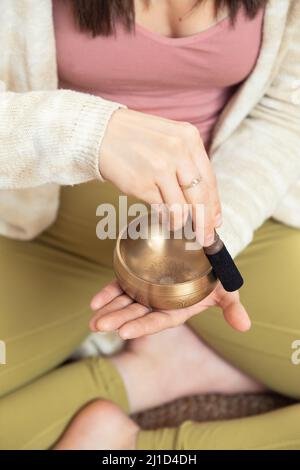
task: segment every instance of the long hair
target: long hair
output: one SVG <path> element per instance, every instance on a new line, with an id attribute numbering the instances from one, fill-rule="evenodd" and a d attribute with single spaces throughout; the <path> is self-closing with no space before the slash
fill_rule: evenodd
<path id="1" fill-rule="evenodd" d="M 76 21 L 81 31 L 88 31 L 94 36 L 102 35 L 109 36 L 115 32 L 115 27 L 117 22 L 121 22 L 125 26 L 128 31 L 132 30 L 134 26 L 135 17 L 134 0 L 71 0 Z M 230 17 L 233 23 L 239 9 L 243 7 L 249 19 L 255 17 L 259 10 L 264 7 L 268 0 L 215 0 L 215 9 L 217 14 L 219 9 L 226 6 L 228 8 Z M 151 0 L 143 0 L 150 5 Z M 203 0 L 197 0 L 196 4 L 201 2 Z"/>

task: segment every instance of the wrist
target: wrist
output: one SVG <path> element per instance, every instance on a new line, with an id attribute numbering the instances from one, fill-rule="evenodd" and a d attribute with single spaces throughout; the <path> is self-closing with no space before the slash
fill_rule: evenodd
<path id="1" fill-rule="evenodd" d="M 108 130 L 110 124 L 112 119 L 118 112 L 128 109 L 123 105 L 119 103 L 110 101 L 102 100 L 102 104 L 99 115 L 98 138 L 98 148 L 96 153 L 95 172 L 95 178 L 101 181 L 105 181 L 105 177 L 102 173 L 101 168 L 101 162 L 103 155 L 104 140 Z"/>

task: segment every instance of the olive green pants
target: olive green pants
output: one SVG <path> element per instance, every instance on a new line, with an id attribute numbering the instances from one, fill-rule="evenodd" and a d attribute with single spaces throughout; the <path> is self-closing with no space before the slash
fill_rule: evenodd
<path id="1" fill-rule="evenodd" d="M 34 241 L 21 242 L 0 238 L 0 338 L 6 345 L 6 365 L 0 365 L 0 449 L 49 449 L 59 437 L 74 414 L 87 403 L 96 398 L 110 399 L 128 411 L 126 391 L 117 371 L 107 358 L 93 358 L 64 365 L 66 359 L 88 333 L 88 322 L 90 317 L 89 302 L 92 295 L 113 278 L 111 263 L 114 241 L 96 239 L 96 206 L 102 202 L 118 204 L 118 193 L 109 185 L 89 184 L 63 189 L 58 219 L 52 227 Z M 253 322 L 252 330 L 244 334 L 236 332 L 225 323 L 219 310 L 210 309 L 191 319 L 189 324 L 195 332 L 230 362 L 271 389 L 296 398 L 300 398 L 300 366 L 292 363 L 292 343 L 300 337 L 300 232 L 269 220 L 256 232 L 254 242 L 236 259 L 245 279 L 245 285 L 240 294 Z M 153 431 L 140 431 L 138 438 L 138 448 L 143 449 L 300 449 L 300 404 L 252 418 L 208 423 L 185 422 L 178 428 Z"/>

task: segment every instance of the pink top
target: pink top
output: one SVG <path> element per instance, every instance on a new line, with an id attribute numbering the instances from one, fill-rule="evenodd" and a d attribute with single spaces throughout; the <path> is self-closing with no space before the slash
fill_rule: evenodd
<path id="1" fill-rule="evenodd" d="M 256 63 L 260 51 L 264 13 L 263 9 L 253 20 L 248 19 L 241 8 L 234 28 L 227 17 L 204 31 L 188 37 L 180 38 L 167 38 L 137 25 L 135 34 L 127 33 L 120 24 L 116 36 L 92 38 L 90 34 L 77 32 L 69 2 L 53 0 L 54 20 L 57 48 L 58 75 L 60 82 L 60 87 L 87 92 L 127 105 L 129 108 L 175 120 L 187 121 L 197 126 L 206 145 L 209 144 L 214 125 L 220 113 L 237 86 L 247 78 Z"/>

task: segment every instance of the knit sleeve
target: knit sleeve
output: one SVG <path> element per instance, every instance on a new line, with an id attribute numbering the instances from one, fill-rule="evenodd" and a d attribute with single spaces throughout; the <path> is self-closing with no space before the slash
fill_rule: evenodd
<path id="1" fill-rule="evenodd" d="M 123 105 L 88 94 L 66 90 L 57 91 L 36 91 L 24 93 L 0 92 L 0 189 L 15 189 L 39 186 L 48 183 L 67 185 L 85 182 L 94 179 L 102 179 L 99 170 L 100 147 L 106 127 L 113 112 Z"/>
<path id="2" fill-rule="evenodd" d="M 275 78 L 261 100 L 254 108 L 231 137 L 220 146 L 212 157 L 212 161 L 218 182 L 223 211 L 223 225 L 218 232 L 226 243 L 231 254 L 235 256 L 251 242 L 254 232 L 265 220 L 271 216 L 291 187 L 295 186 L 300 177 L 300 31 L 298 27 L 290 31 L 285 39 L 287 51 L 284 55 Z M 300 211 L 300 198 L 296 210 Z"/>

